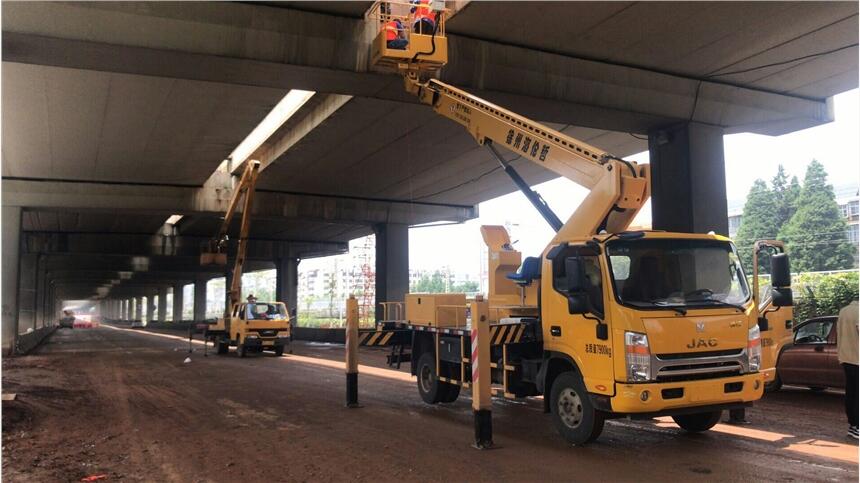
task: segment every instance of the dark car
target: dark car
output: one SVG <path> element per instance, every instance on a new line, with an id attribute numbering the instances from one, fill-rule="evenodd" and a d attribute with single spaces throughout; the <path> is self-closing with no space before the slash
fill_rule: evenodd
<path id="1" fill-rule="evenodd" d="M 825 316 L 809 319 L 794 327 L 794 343 L 785 349 L 780 356 L 777 363 L 777 378 L 775 382 L 776 389 L 783 384 L 809 387 L 812 391 L 820 391 L 826 388 L 845 388 L 844 372 L 838 360 L 837 341 L 836 316 Z"/>

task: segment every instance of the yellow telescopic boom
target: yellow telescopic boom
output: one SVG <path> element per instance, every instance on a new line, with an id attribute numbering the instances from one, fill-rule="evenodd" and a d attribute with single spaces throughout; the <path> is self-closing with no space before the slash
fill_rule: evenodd
<path id="1" fill-rule="evenodd" d="M 604 151 L 437 80 L 419 81 L 413 71 L 406 71 L 406 89 L 417 96 L 422 103 L 430 105 L 437 113 L 454 121 L 466 128 L 479 144 L 489 146 L 504 167 L 506 163 L 492 146 L 503 146 L 512 152 L 578 184 L 591 191 L 572 217 L 557 230 L 556 240 L 569 239 L 574 236 L 588 236 L 604 230 L 611 233 L 625 230 L 650 195 L 649 170 L 647 165 L 640 166 L 634 162 L 623 160 Z"/>
<path id="2" fill-rule="evenodd" d="M 201 254 L 201 265 L 215 264 L 226 265 L 226 247 L 228 239 L 227 233 L 240 202 L 244 196 L 241 224 L 237 252 L 232 272 L 232 281 L 229 292 L 230 296 L 230 306 L 240 302 L 241 292 L 241 280 L 247 247 L 247 239 L 249 235 L 251 213 L 255 187 L 259 172 L 260 162 L 256 160 L 249 160 L 239 181 L 235 188 L 224 218 L 216 235 L 210 242 L 208 249 Z"/>

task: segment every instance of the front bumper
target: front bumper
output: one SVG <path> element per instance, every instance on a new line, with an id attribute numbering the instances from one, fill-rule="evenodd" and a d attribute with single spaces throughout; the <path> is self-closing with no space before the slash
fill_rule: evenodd
<path id="1" fill-rule="evenodd" d="M 754 373 L 738 376 L 721 378 L 676 382 L 631 384 L 623 383 L 615 383 L 615 396 L 608 399 L 612 412 L 625 414 L 638 413 L 660 413 L 672 410 L 700 406 L 715 406 L 724 405 L 729 406 L 754 402 L 763 396 L 764 378 L 763 373 Z M 642 395 L 647 391 L 647 399 Z"/>
<path id="2" fill-rule="evenodd" d="M 769 368 L 771 369 L 767 369 L 760 371 L 763 375 L 765 383 L 769 383 L 775 380 L 776 374 L 776 368 Z"/>
<path id="3" fill-rule="evenodd" d="M 257 349 L 261 350 L 272 349 L 279 347 L 284 347 L 289 342 L 289 338 L 285 337 L 274 337 L 256 338 L 246 337 L 244 341 L 245 347 L 249 349 Z"/>

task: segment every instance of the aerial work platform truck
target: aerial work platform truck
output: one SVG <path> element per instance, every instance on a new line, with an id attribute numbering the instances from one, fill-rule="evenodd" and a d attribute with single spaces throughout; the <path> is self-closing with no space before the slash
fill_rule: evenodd
<path id="1" fill-rule="evenodd" d="M 252 297 L 245 301 L 241 300 L 242 277 L 251 223 L 251 212 L 260 163 L 255 160 L 247 160 L 244 171 L 235 188 L 224 218 L 218 232 L 201 254 L 200 261 L 202 265 L 226 265 L 229 228 L 240 202 L 244 198 L 237 249 L 232 269 L 232 279 L 228 293 L 230 309 L 214 323 L 206 326 L 204 338 L 215 345 L 217 354 L 228 354 L 230 346 L 236 346 L 236 354 L 240 357 L 244 357 L 251 352 L 274 351 L 276 356 L 281 356 L 291 340 L 291 326 L 287 308 L 283 302 L 271 301 L 259 301 Z"/>
<path id="2" fill-rule="evenodd" d="M 695 432 L 708 430 L 717 423 L 723 410 L 747 407 L 762 396 L 765 382 L 761 331 L 784 323 L 792 302 L 788 257 L 780 248 L 770 251 L 770 287 L 764 296 L 752 291 L 732 241 L 715 233 L 674 233 L 659 231 L 630 231 L 630 224 L 650 196 L 650 165 L 625 160 L 433 78 L 447 60 L 443 9 L 433 3 L 434 31 L 404 33 L 407 43 L 387 43 L 396 2 L 379 2 L 369 12 L 368 19 L 380 27 L 371 55 L 379 69 L 400 72 L 407 90 L 440 115 L 462 126 L 500 165 L 556 233 L 542 253 L 523 259 L 502 226 L 483 226 L 482 233 L 488 250 L 491 371 L 494 396 L 509 398 L 540 396 L 559 433 L 572 444 L 584 444 L 598 437 L 607 418 L 671 416 L 680 427 Z M 432 404 L 456 401 L 461 388 L 470 386 L 472 374 L 469 307 L 464 294 L 407 294 L 404 301 L 383 301 L 384 316 L 375 329 L 357 334 L 363 345 L 394 345 L 391 363 L 410 362 L 423 401 Z M 568 220 L 563 222 L 512 167 L 513 158 L 533 162 L 590 190 L 587 196 Z M 397 19 L 400 25 L 411 25 L 408 13 Z M 516 156 L 505 157 L 502 149 Z"/>

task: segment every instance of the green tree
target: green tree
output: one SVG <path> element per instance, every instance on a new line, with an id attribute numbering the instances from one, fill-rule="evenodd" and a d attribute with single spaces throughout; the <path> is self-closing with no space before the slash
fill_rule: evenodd
<path id="1" fill-rule="evenodd" d="M 797 210 L 789 221 L 780 229 L 779 238 L 787 243 L 792 262 L 792 270 L 800 272 L 837 270 L 853 268 L 855 248 L 847 240 L 847 225 L 836 202 L 832 186 L 827 183 L 827 174 L 822 164 L 813 159 L 807 169 L 802 189 L 797 200 Z"/>
<path id="2" fill-rule="evenodd" d="M 747 273 L 752 273 L 752 261 L 753 247 L 756 240 L 765 239 L 772 239 L 776 237 L 778 228 L 774 214 L 777 209 L 777 205 L 774 194 L 763 180 L 756 179 L 747 197 L 743 212 L 740 226 L 735 241 L 744 267 Z"/>
<path id="3" fill-rule="evenodd" d="M 479 291 L 479 284 L 475 281 L 464 281 L 463 283 L 457 284 L 452 287 L 452 293 L 474 293 Z"/>
<path id="4" fill-rule="evenodd" d="M 415 284 L 412 291 L 418 293 L 445 293 L 446 289 L 446 283 L 443 274 L 437 270 L 430 275 L 424 274 Z"/>
<path id="5" fill-rule="evenodd" d="M 797 200 L 800 194 L 801 189 L 800 184 L 796 176 L 789 179 L 783 166 L 779 165 L 777 173 L 772 180 L 772 190 L 776 209 L 775 214 L 776 218 L 775 223 L 776 227 L 784 226 L 791 218 L 795 212 L 797 207 Z"/>

